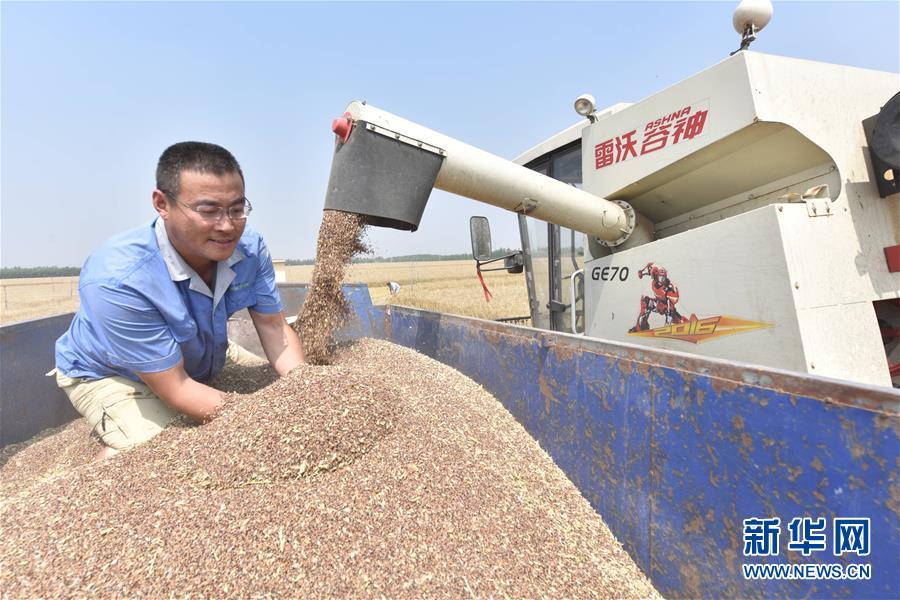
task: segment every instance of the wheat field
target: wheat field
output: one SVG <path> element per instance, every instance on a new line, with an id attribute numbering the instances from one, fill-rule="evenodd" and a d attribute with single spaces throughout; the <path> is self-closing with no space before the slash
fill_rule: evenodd
<path id="1" fill-rule="evenodd" d="M 75 311 L 79 307 L 78 284 L 78 277 L 67 277 L 23 278 L 0 280 L 0 324 L 4 324 Z"/>
<path id="2" fill-rule="evenodd" d="M 373 302 L 377 305 L 392 304 L 489 319 L 523 317 L 529 314 L 524 274 L 513 275 L 503 271 L 484 273 L 485 281 L 493 296 L 492 302 L 486 302 L 476 274 L 474 261 L 400 262 L 368 263 L 350 265 L 345 280 L 349 283 L 368 283 Z M 74 311 L 79 307 L 78 277 L 54 277 L 46 278 L 0 279 L 0 325 Z M 308 282 L 312 278 L 313 266 L 293 266 L 286 268 L 287 282 Z M 401 287 L 399 295 L 391 297 L 387 281 L 398 282 Z"/>
<path id="3" fill-rule="evenodd" d="M 491 319 L 522 317 L 529 315 L 527 293 L 524 274 L 509 274 L 504 271 L 484 273 L 485 282 L 494 299 L 487 303 L 477 276 L 474 261 L 461 260 L 454 261 L 362 263 L 350 265 L 345 277 L 346 283 L 367 283 L 373 301 L 376 305 L 387 304 L 406 306 L 460 315 Z M 295 266 L 286 268 L 288 282 L 304 282 L 311 281 L 313 266 Z M 387 284 L 388 280 L 399 283 L 401 287 L 399 295 L 391 297 Z"/>

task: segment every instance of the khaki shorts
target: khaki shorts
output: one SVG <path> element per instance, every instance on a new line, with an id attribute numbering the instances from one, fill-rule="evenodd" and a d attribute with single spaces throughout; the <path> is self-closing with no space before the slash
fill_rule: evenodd
<path id="1" fill-rule="evenodd" d="M 167 405 L 144 384 L 121 376 L 114 376 L 97 380 L 89 380 L 82 378 L 71 378 L 54 369 L 48 376 L 55 372 L 57 384 L 66 393 L 76 410 L 86 418 L 103 444 L 118 450 L 126 449 L 146 441 L 157 435 L 177 417 L 179 413 Z M 257 365 L 265 361 L 229 340 L 225 365 Z"/>

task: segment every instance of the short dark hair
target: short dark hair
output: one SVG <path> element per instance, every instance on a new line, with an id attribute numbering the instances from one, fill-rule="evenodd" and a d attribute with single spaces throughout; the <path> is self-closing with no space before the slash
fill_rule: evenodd
<path id="1" fill-rule="evenodd" d="M 187 141 L 174 144 L 167 148 L 159 158 L 156 174 L 156 188 L 166 194 L 170 201 L 174 201 L 180 191 L 180 174 L 184 171 L 193 171 L 213 174 L 217 176 L 236 172 L 240 175 L 243 183 L 244 178 L 240 165 L 232 154 L 226 149 L 215 144 L 192 141 Z"/>

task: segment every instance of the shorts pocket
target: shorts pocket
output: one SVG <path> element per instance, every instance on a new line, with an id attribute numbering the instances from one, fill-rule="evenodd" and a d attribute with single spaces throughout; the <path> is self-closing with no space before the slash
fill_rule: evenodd
<path id="1" fill-rule="evenodd" d="M 119 449 L 124 449 L 146 441 L 159 434 L 178 414 L 154 395 L 134 393 L 103 407 L 101 417 L 95 428 L 96 433 L 106 445 Z"/>

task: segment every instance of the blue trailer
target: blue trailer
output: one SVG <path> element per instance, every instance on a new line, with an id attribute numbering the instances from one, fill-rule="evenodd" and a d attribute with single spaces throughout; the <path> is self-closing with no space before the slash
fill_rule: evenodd
<path id="1" fill-rule="evenodd" d="M 463 372 L 493 394 L 538 442 L 590 502 L 658 590 L 667 597 L 787 597 L 900 598 L 900 391 L 639 346 L 396 306 L 373 306 L 366 285 L 345 286 L 355 316 L 340 335 L 347 340 L 370 336 L 406 346 Z M 78 416 L 46 373 L 53 365 L 53 343 L 73 317 L 69 314 L 0 327 L 0 445 L 24 441 L 45 428 L 60 425 Z M 825 549 L 805 555 L 793 545 L 789 523 L 796 517 L 826 520 Z M 868 519 L 868 552 L 848 541 L 856 550 L 834 555 L 840 519 Z M 768 524 L 780 519 L 778 543 L 767 556 L 745 556 L 749 543 L 759 541 L 752 518 Z M 238 317 L 229 324 L 232 337 L 251 348 L 255 342 L 250 323 Z M 305 284 L 286 284 L 281 288 L 290 312 L 297 309 L 307 293 Z M 753 579 L 747 565 L 779 566 L 785 579 Z"/>

